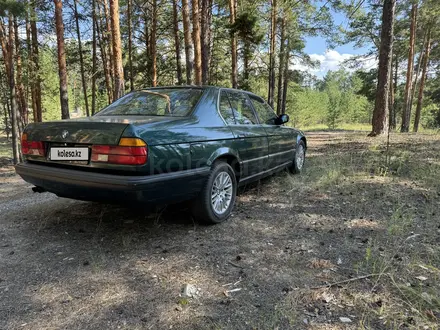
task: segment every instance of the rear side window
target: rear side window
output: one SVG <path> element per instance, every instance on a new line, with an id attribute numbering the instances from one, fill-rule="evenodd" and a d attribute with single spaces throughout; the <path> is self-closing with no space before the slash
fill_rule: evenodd
<path id="1" fill-rule="evenodd" d="M 247 125 L 258 124 L 258 121 L 253 110 L 248 97 L 240 92 L 234 92 L 228 91 L 227 93 L 232 109 L 233 115 L 234 113 L 236 123 L 240 125 Z"/>
<path id="2" fill-rule="evenodd" d="M 231 125 L 236 124 L 235 119 L 235 117 L 232 109 L 227 95 L 223 90 L 220 94 L 219 107 L 220 112 L 223 118 L 228 125 Z"/>
<path id="3" fill-rule="evenodd" d="M 180 88 L 176 89 L 156 89 L 132 92 L 124 96 L 108 106 L 95 115 L 98 116 L 175 116 L 179 117 L 188 116 L 199 100 L 203 92 L 201 89 L 189 88 L 187 89 Z"/>
<path id="4" fill-rule="evenodd" d="M 261 98 L 251 94 L 249 94 L 249 96 L 256 112 L 262 124 L 274 125 L 275 123 L 276 115 L 272 108 L 262 99 Z"/>

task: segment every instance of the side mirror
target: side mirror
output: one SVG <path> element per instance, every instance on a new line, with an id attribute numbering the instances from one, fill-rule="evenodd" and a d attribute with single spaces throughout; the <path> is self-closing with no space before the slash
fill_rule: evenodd
<path id="1" fill-rule="evenodd" d="M 281 114 L 277 119 L 276 123 L 277 125 L 281 125 L 287 123 L 289 120 L 289 116 L 286 114 Z"/>

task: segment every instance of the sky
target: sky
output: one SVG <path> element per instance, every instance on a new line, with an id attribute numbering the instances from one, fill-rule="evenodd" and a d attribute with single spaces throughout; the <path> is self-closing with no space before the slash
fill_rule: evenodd
<path id="1" fill-rule="evenodd" d="M 333 71 L 338 70 L 344 60 L 346 60 L 354 56 L 367 53 L 369 47 L 355 48 L 353 44 L 349 44 L 343 45 L 330 49 L 324 38 L 320 37 L 306 37 L 306 43 L 305 52 L 310 56 L 312 60 L 320 62 L 320 67 L 315 69 L 315 68 L 306 67 L 300 64 L 295 64 L 292 68 L 300 70 L 307 71 L 321 78 L 324 77 L 329 70 Z M 336 26 L 341 25 L 342 24 L 346 28 L 348 20 L 343 14 L 335 12 L 331 10 L 334 22 Z M 366 61 L 364 65 L 364 69 L 369 69 L 375 66 L 376 62 L 373 58 L 371 61 Z"/>

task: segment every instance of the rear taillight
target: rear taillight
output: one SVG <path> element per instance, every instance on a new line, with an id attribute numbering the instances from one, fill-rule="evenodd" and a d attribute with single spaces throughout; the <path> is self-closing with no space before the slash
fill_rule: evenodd
<path id="1" fill-rule="evenodd" d="M 144 165 L 147 161 L 147 146 L 145 142 L 139 139 L 133 138 L 122 138 L 118 146 L 102 145 L 96 145 L 92 146 L 92 152 L 91 161 L 96 162 L 125 165 Z"/>
<path id="2" fill-rule="evenodd" d="M 22 136 L 21 144 L 22 152 L 23 155 L 44 156 L 45 152 L 44 143 L 40 141 L 28 141 L 27 139 L 27 135 L 25 132 Z"/>

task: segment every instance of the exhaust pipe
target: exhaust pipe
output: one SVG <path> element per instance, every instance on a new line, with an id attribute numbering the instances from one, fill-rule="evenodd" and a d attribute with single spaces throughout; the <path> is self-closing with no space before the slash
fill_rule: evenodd
<path id="1" fill-rule="evenodd" d="M 32 186 L 32 191 L 35 193 L 42 193 L 47 191 L 43 188 L 38 186 L 37 186 L 33 187 Z"/>

